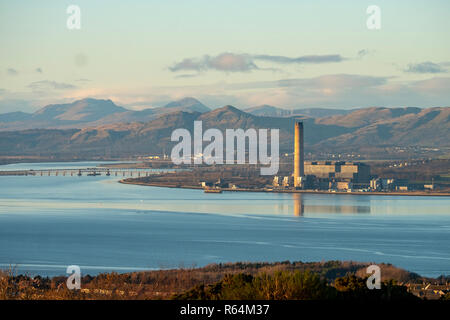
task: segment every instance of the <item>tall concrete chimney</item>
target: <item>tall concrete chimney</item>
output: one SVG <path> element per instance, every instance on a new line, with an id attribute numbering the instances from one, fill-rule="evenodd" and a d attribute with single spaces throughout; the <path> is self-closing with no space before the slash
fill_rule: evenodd
<path id="1" fill-rule="evenodd" d="M 304 176 L 304 141 L 303 122 L 296 122 L 295 125 L 294 151 L 294 187 L 301 187 L 300 183 L 299 178 Z"/>

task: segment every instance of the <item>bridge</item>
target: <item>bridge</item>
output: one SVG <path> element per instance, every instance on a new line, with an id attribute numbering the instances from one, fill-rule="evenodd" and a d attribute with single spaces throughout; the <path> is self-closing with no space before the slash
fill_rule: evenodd
<path id="1" fill-rule="evenodd" d="M 118 168 L 110 168 L 96 167 L 94 168 L 73 168 L 61 169 L 21 170 L 16 170 L 0 171 L 0 176 L 103 176 L 132 177 L 143 177 L 162 173 L 171 172 L 177 171 L 173 169 L 140 169 Z"/>

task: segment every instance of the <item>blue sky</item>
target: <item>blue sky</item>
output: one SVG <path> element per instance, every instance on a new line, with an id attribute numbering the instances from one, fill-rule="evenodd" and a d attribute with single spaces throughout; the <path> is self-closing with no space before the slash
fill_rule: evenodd
<path id="1" fill-rule="evenodd" d="M 49 103 L 67 102 L 86 97 L 109 98 L 121 105 L 136 109 L 157 106 L 174 99 L 192 95 L 212 107 L 232 104 L 242 108 L 265 104 L 286 108 L 321 107 L 349 108 L 371 106 L 448 106 L 450 95 L 450 18 L 450 2 L 434 0 L 422 1 L 407 0 L 389 1 L 252 1 L 174 1 L 118 1 L 74 0 L 0 1 L 0 112 L 30 111 Z M 66 28 L 67 6 L 77 4 L 81 10 L 81 30 L 70 30 Z M 369 30 L 366 26 L 368 5 L 377 5 L 381 10 L 381 30 Z"/>

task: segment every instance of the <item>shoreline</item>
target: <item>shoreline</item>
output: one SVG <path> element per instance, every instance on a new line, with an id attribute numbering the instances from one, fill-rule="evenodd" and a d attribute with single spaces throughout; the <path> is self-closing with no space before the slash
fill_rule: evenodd
<path id="1" fill-rule="evenodd" d="M 312 194 L 325 194 L 354 195 L 365 195 L 388 196 L 432 196 L 449 197 L 450 193 L 426 192 L 416 191 L 418 192 L 349 192 L 337 191 L 333 192 L 324 190 L 287 190 L 265 189 L 245 189 L 239 188 L 235 189 L 231 188 L 222 188 L 219 190 L 226 192 L 253 192 L 276 193 L 291 193 L 295 194 L 299 193 Z M 131 182 L 126 179 L 118 180 L 119 183 L 126 184 L 145 186 L 168 188 L 190 189 L 197 190 L 204 190 L 204 188 L 199 186 L 177 185 L 169 184 L 153 183 L 139 182 L 135 181 Z"/>

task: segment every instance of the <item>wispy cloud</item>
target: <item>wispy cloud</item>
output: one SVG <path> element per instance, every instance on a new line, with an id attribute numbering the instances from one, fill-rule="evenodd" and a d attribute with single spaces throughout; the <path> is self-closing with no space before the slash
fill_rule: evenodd
<path id="1" fill-rule="evenodd" d="M 198 72 L 210 70 L 214 70 L 228 72 L 247 72 L 258 68 L 254 63 L 252 59 L 249 55 L 245 54 L 223 53 L 213 57 L 206 55 L 200 58 L 187 58 L 175 64 L 168 69 L 174 72 L 184 70 L 196 71 Z"/>
<path id="2" fill-rule="evenodd" d="M 450 100 L 450 94 L 448 90 L 450 78 L 434 78 L 418 81 L 402 81 L 398 78 L 386 76 L 375 76 L 352 74 L 329 74 L 316 77 L 288 79 L 282 79 L 274 81 L 265 81 L 234 83 L 217 82 L 206 85 L 188 85 L 123 89 L 114 92 L 100 91 L 98 93 L 79 91 L 78 98 L 89 96 L 100 98 L 110 98 L 117 103 L 125 105 L 136 105 L 140 101 L 148 105 L 161 105 L 161 101 L 169 101 L 188 96 L 192 96 L 212 107 L 217 107 L 229 104 L 239 107 L 246 107 L 267 104 L 288 108 L 317 107 L 332 107 L 347 108 L 377 106 L 417 106 L 426 107 L 447 105 Z"/>
<path id="3" fill-rule="evenodd" d="M 233 90 L 262 89 L 296 87 L 300 89 L 309 89 L 313 88 L 322 89 L 327 88 L 335 90 L 336 89 L 372 87 L 382 85 L 388 81 L 389 77 L 382 77 L 361 75 L 345 74 L 337 74 L 333 75 L 327 75 L 311 78 L 304 78 L 284 79 L 273 81 L 264 81 L 241 83 L 231 84 L 226 87 Z"/>
<path id="4" fill-rule="evenodd" d="M 69 90 L 72 85 L 55 85 L 50 81 L 33 86 L 43 86 L 47 89 L 41 91 L 33 90 L 26 92 L 15 92 L 7 91 L 0 95 L 0 111 L 34 110 L 36 106 L 42 106 L 52 103 L 65 103 L 88 97 L 107 99 L 111 99 L 119 105 L 131 106 L 141 109 L 145 107 L 163 105 L 169 101 L 188 96 L 192 96 L 212 107 L 217 107 L 230 104 L 240 107 L 246 107 L 267 104 L 288 108 L 317 107 L 332 107 L 347 108 L 377 106 L 418 106 L 422 107 L 447 106 L 450 99 L 450 77 L 434 77 L 417 81 L 405 81 L 400 78 L 385 76 L 375 76 L 352 74 L 329 74 L 320 76 L 305 78 L 285 78 L 273 81 L 260 81 L 236 83 L 229 83 L 222 81 L 216 83 L 168 86 L 153 86 L 109 88 L 90 86 L 85 88 L 80 85 L 76 90 Z M 28 100 L 29 106 L 23 103 Z M 56 87 L 61 89 L 51 89 Z"/>
<path id="5" fill-rule="evenodd" d="M 79 78 L 81 79 L 77 79 L 74 81 L 85 83 L 85 82 L 89 82 L 92 80 L 85 78 Z"/>
<path id="6" fill-rule="evenodd" d="M 375 50 L 365 49 L 361 49 L 363 50 L 359 50 L 357 54 L 357 59 L 361 59 L 366 56 L 369 55 L 371 55 L 375 53 Z"/>
<path id="7" fill-rule="evenodd" d="M 386 83 L 389 78 L 388 77 L 370 76 L 363 75 L 343 74 L 337 74 L 335 75 L 325 75 L 309 79 L 296 79 L 280 80 L 279 83 L 281 87 L 286 86 L 301 86 L 311 88 L 340 88 L 338 89 L 351 88 L 372 87 L 382 85 Z"/>
<path id="8" fill-rule="evenodd" d="M 169 67 L 169 70 L 173 72 L 182 71 L 191 71 L 202 72 L 212 70 L 227 72 L 249 72 L 255 70 L 267 70 L 274 71 L 274 68 L 261 68 L 255 63 L 258 61 L 269 62 L 279 64 L 313 64 L 342 62 L 347 59 L 338 54 L 324 55 L 308 55 L 296 57 L 291 57 L 275 55 L 253 55 L 244 53 L 240 54 L 226 52 L 215 56 L 204 55 L 203 57 L 197 58 L 187 58 Z M 192 77 L 196 75 L 188 75 Z"/>
<path id="9" fill-rule="evenodd" d="M 18 75 L 18 71 L 16 69 L 12 68 L 7 68 L 6 73 L 7 71 L 7 74 L 11 76 L 15 76 Z"/>
<path id="10" fill-rule="evenodd" d="M 233 84 L 228 88 L 243 104 L 248 106 L 266 104 L 290 108 L 307 107 L 340 107 L 344 108 L 355 107 L 382 106 L 419 106 L 423 107 L 440 106 L 447 106 L 450 98 L 448 88 L 450 84 L 450 78 L 432 78 L 427 80 L 407 82 L 397 81 L 391 77 L 374 77 L 370 76 L 337 74 L 339 75 L 327 75 L 305 79 L 290 79 L 264 82 Z"/>
<path id="11" fill-rule="evenodd" d="M 404 70 L 405 72 L 416 73 L 444 73 L 448 71 L 440 64 L 435 63 L 428 61 L 424 62 L 415 64 L 409 64 L 407 68 Z"/>
<path id="12" fill-rule="evenodd" d="M 178 75 L 174 78 L 192 78 L 198 76 L 198 74 L 181 74 L 179 75 Z"/>
<path id="13" fill-rule="evenodd" d="M 71 84 L 53 81 L 45 80 L 41 80 L 43 81 L 37 81 L 30 83 L 27 87 L 35 91 L 57 90 L 77 89 L 77 86 Z"/>
<path id="14" fill-rule="evenodd" d="M 416 91 L 429 93 L 427 94 L 438 94 L 446 92 L 448 93 L 449 92 L 450 84 L 450 78 L 448 77 L 435 77 L 433 78 L 424 80 L 416 81 L 411 84 L 411 87 Z M 447 104 L 448 106 L 448 101 Z"/>
<path id="15" fill-rule="evenodd" d="M 342 55 L 336 54 L 331 55 L 309 55 L 297 57 L 292 58 L 292 57 L 283 56 L 265 55 L 255 55 L 251 57 L 256 60 L 260 60 L 283 64 L 317 64 L 321 63 L 340 62 L 346 59 L 341 56 Z"/>

